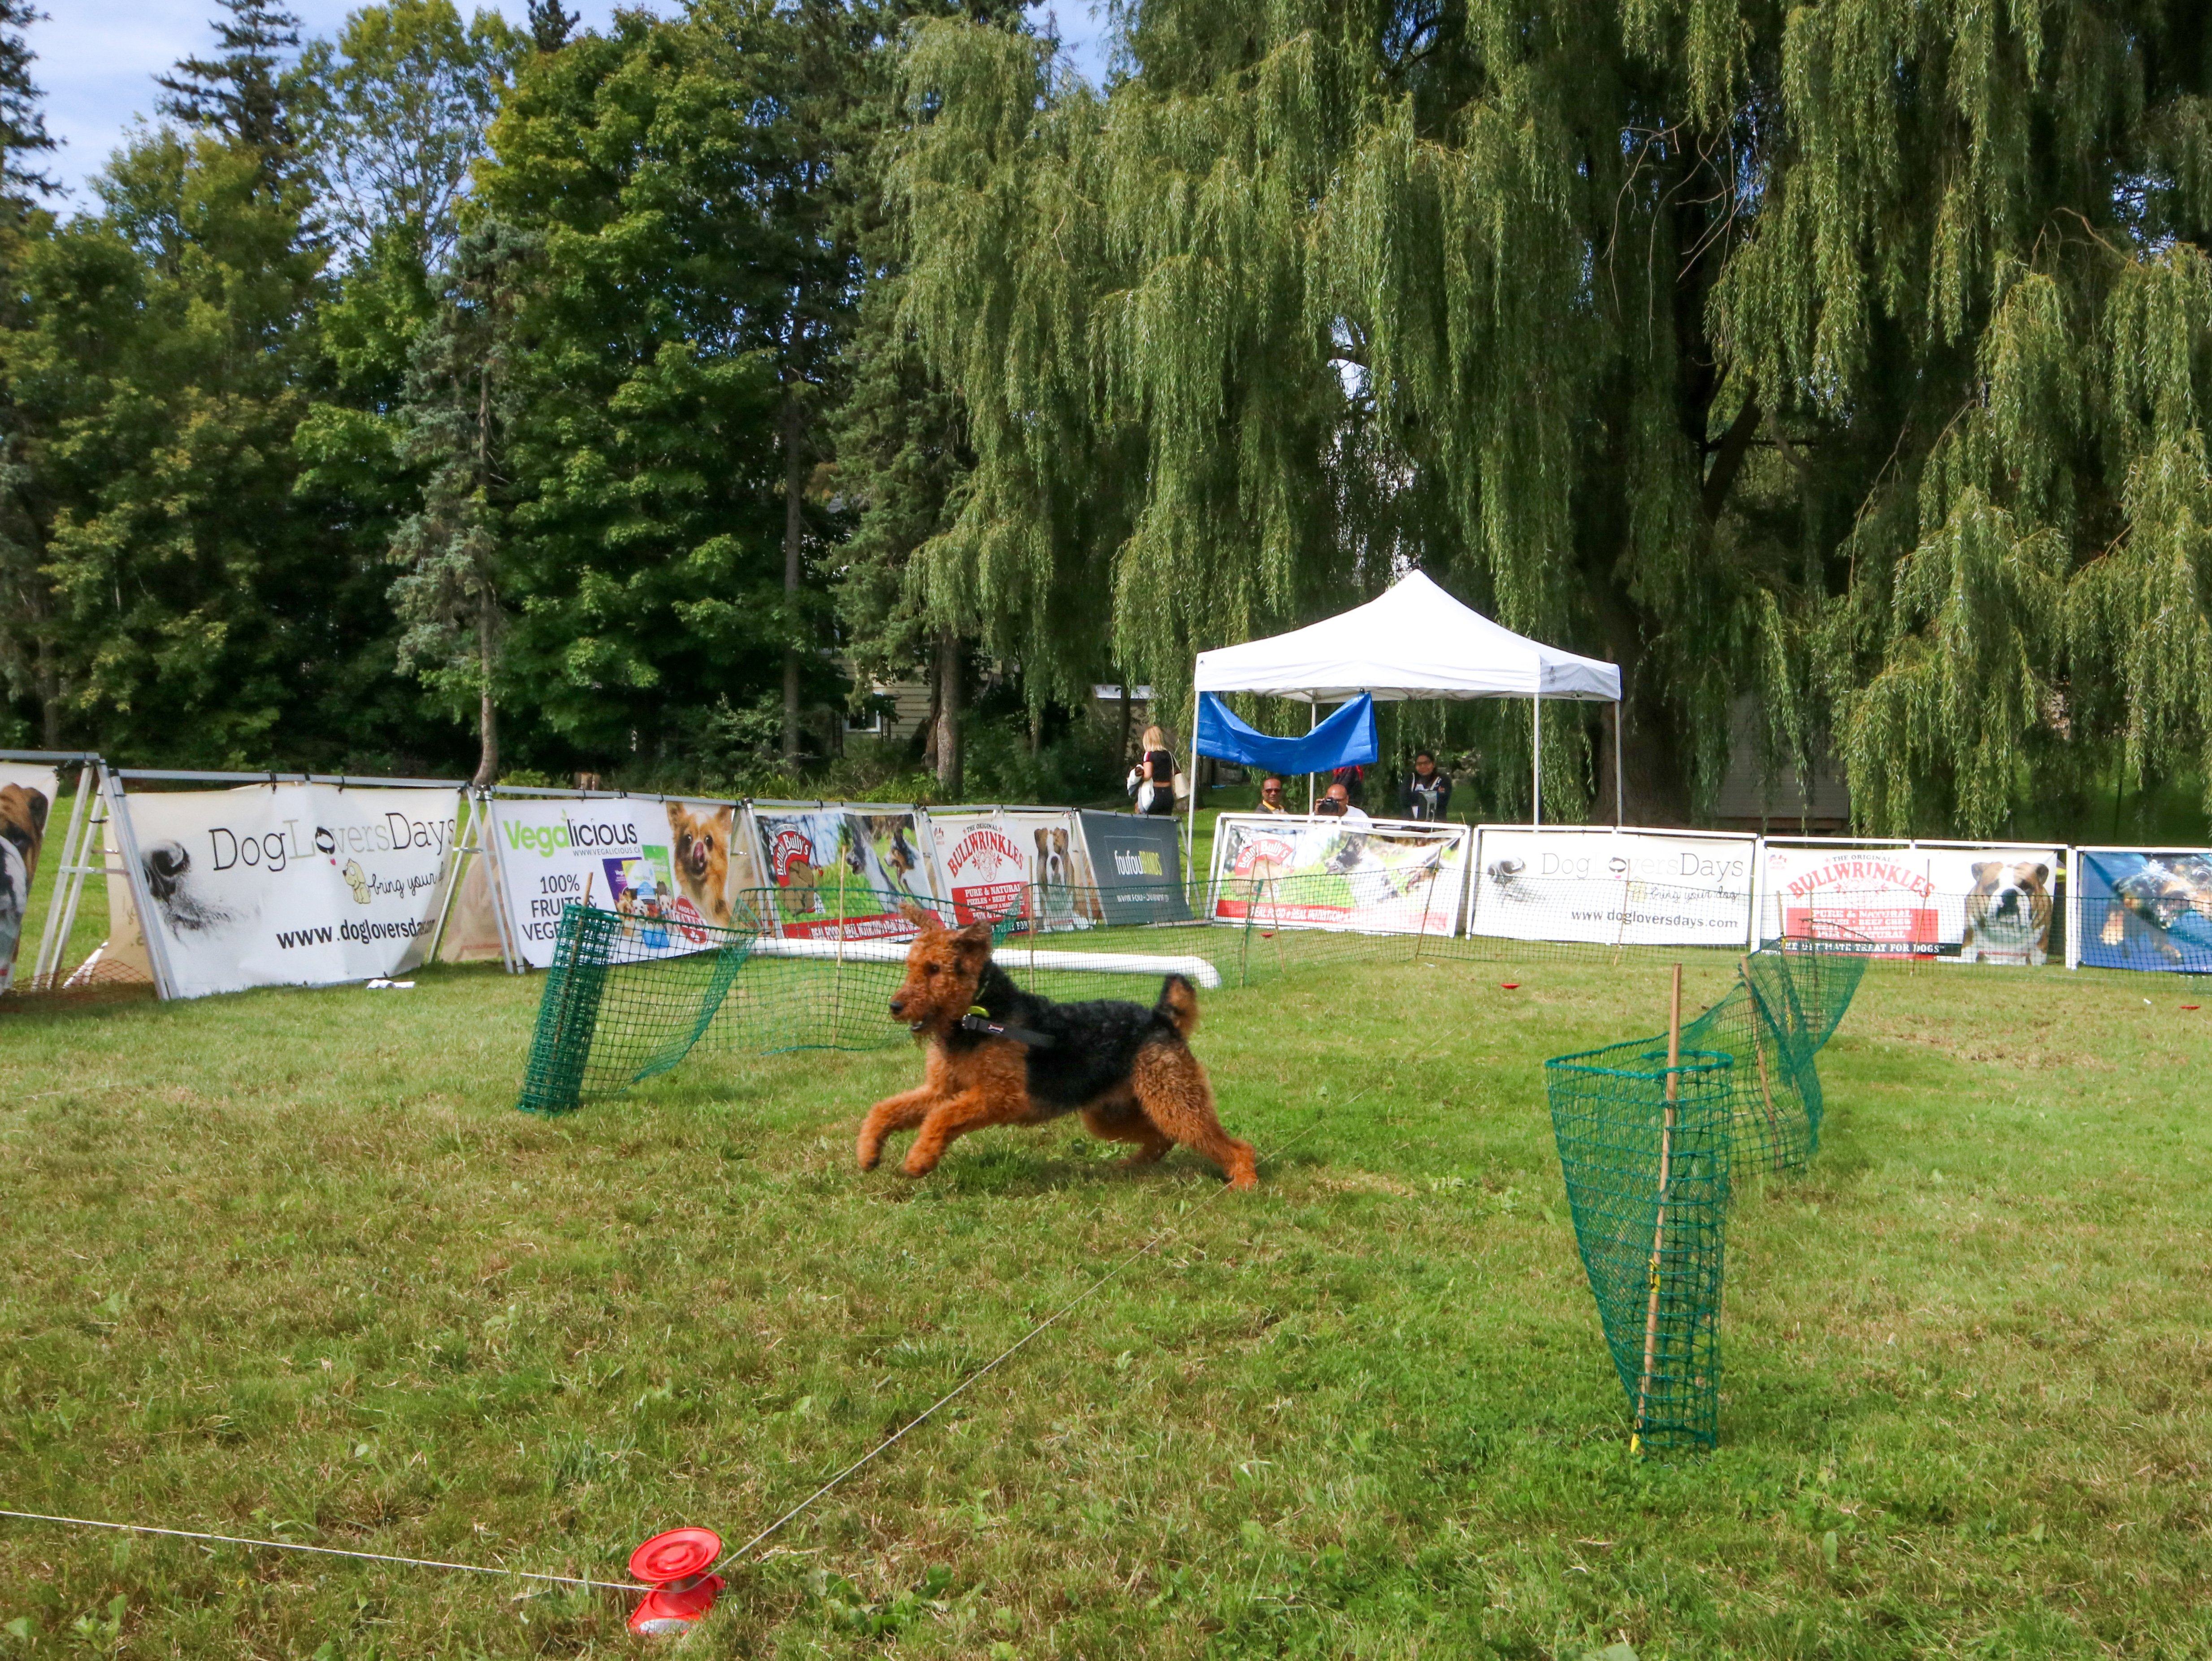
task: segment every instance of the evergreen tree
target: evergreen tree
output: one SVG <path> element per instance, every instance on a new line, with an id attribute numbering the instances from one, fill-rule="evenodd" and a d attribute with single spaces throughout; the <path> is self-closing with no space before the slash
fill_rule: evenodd
<path id="1" fill-rule="evenodd" d="M 462 236 L 437 318 L 416 344 L 408 385 L 406 453 L 428 471 L 420 509 L 398 527 L 391 557 L 407 569 L 392 585 L 391 598 L 406 629 L 399 642 L 399 661 L 454 706 L 474 706 L 480 747 L 473 782 L 482 789 L 498 782 L 500 752 L 497 706 L 507 618 L 502 603 L 503 554 L 512 493 L 507 439 L 514 418 L 515 318 L 539 246 L 536 238 L 487 217 Z"/>
<path id="2" fill-rule="evenodd" d="M 186 126 L 216 135 L 231 146 L 258 155 L 271 180 L 282 176 L 297 161 L 299 147 L 294 106 L 301 85 L 296 68 L 287 58 L 300 46 L 297 17 L 273 0 L 217 0 L 228 17 L 210 20 L 220 52 L 213 58 L 191 57 L 179 61 L 171 73 L 155 78 L 167 95 L 157 102 L 157 110 Z"/>
<path id="3" fill-rule="evenodd" d="M 1103 95 L 1059 81 L 1034 44 L 957 23 L 927 28 L 911 64 L 915 140 L 896 179 L 912 233 L 907 309 L 932 370 L 963 392 L 976 465 L 951 526 L 926 545 L 919 568 L 933 605 L 974 602 L 999 650 L 1034 653 L 1073 613 L 1179 703 L 1194 652 L 1340 610 L 1415 562 L 1513 627 L 1613 656 L 1628 671 L 1632 812 L 1682 817 L 1718 782 L 1734 694 L 1758 692 L 1785 754 L 1831 718 L 1868 825 L 1996 830 L 2024 795 L 2064 785 L 2111 739 L 2142 770 L 2212 765 L 2212 492 L 2197 433 L 2212 305 L 2212 30 L 2203 8 L 2136 0 L 2097 8 L 1887 0 L 1784 10 L 1752 0 L 1558 0 L 1457 5 L 1153 0 L 1125 14 L 1127 74 Z M 1493 812 L 1525 810 L 1526 715 L 1486 712 Z M 1547 722 L 1547 797 L 1590 788 L 1586 729 Z"/>
<path id="4" fill-rule="evenodd" d="M 42 570 L 43 549 L 34 504 L 36 475 L 21 459 L 25 441 L 23 412 L 10 404 L 0 404 L 0 678 L 10 697 L 36 706 L 39 741 L 48 749 L 62 745 L 62 688 L 49 579 Z M 40 93 L 31 79 L 32 52 L 24 32 L 42 15 L 23 0 L 0 0 L 0 331 L 21 327 L 20 277 L 28 245 L 48 228 L 39 203 L 56 189 L 51 176 L 33 165 L 36 158 L 54 148 L 40 109 Z M 0 707 L 0 733 L 14 723 Z"/>

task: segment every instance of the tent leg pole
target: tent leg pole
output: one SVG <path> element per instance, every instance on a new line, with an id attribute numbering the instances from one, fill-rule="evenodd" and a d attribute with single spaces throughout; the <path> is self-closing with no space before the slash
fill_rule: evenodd
<path id="1" fill-rule="evenodd" d="M 1540 686 L 1532 700 L 1532 829 L 1540 825 L 1540 749 L 1541 745 L 1540 691 Z"/>
<path id="2" fill-rule="evenodd" d="M 1308 773 L 1309 791 L 1309 818 L 1313 814 L 1316 804 L 1316 774 Z M 1310 735 L 1317 724 L 1317 699 L 1309 698 L 1310 718 Z"/>
<path id="3" fill-rule="evenodd" d="M 1625 771 L 1623 761 L 1623 706 L 1620 699 L 1613 702 L 1613 755 L 1616 790 L 1616 829 L 1625 827 Z"/>

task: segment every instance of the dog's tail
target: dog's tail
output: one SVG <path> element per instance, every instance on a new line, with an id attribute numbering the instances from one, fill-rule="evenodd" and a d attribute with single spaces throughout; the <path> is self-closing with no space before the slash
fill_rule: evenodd
<path id="1" fill-rule="evenodd" d="M 1154 1016 L 1173 1026 L 1179 1036 L 1187 1038 L 1197 1025 L 1200 1014 L 1195 989 L 1190 981 L 1179 974 L 1171 974 L 1164 977 L 1161 992 L 1153 1011 Z"/>

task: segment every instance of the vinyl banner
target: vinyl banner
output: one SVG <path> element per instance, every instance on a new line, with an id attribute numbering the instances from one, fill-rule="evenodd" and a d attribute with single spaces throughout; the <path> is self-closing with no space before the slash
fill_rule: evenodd
<path id="1" fill-rule="evenodd" d="M 1763 853 L 1760 939 L 1820 940 L 1832 949 L 1881 956 L 1949 957 L 1966 962 L 2039 966 L 2050 957 L 2057 878 L 2063 867 L 2063 850 L 2048 846 L 1943 843 L 1842 844 L 1767 841 Z"/>
<path id="2" fill-rule="evenodd" d="M 1451 935 L 1456 929 L 1466 867 L 1468 830 L 1462 825 L 1257 814 L 1224 814 L 1216 822 L 1210 903 L 1213 919 L 1237 922 L 1252 919 L 1263 926 Z"/>
<path id="3" fill-rule="evenodd" d="M 220 791 L 132 791 L 118 797 L 136 846 L 142 892 L 150 903 L 149 926 L 169 974 L 169 996 L 192 997 L 265 985 L 333 983 L 399 973 L 422 961 L 434 928 L 453 849 L 460 799 L 458 790 L 283 783 Z"/>
<path id="4" fill-rule="evenodd" d="M 986 813 L 931 812 L 928 821 L 935 847 L 939 891 L 951 904 L 958 923 L 1018 916 L 1044 929 L 1085 928 L 1095 920 L 1097 907 L 1078 854 L 1072 813 L 1063 809 L 1000 809 Z"/>
<path id="5" fill-rule="evenodd" d="M 1182 883 L 1181 824 L 1164 816 L 1124 814 L 1084 810 L 1077 813 L 1083 855 L 1087 861 L 1099 912 L 1109 926 L 1193 920 Z"/>
<path id="6" fill-rule="evenodd" d="M 918 810 L 842 805 L 754 804 L 752 813 L 761 861 L 780 933 L 785 937 L 862 939 L 909 934 L 913 927 L 897 909 L 905 897 L 933 903 L 938 898 L 932 873 L 931 838 L 926 818 Z"/>
<path id="7" fill-rule="evenodd" d="M 59 794 L 59 776 L 53 768 L 35 764 L 0 761 L 0 993 L 7 992 L 11 983 L 15 960 L 27 927 L 33 882 L 49 819 Z"/>
<path id="8" fill-rule="evenodd" d="M 1698 946 L 1742 949 L 1751 939 L 1757 840 L 1752 836 L 1692 835 L 1643 830 L 1543 829 L 1485 825 L 1479 830 L 1469 933 L 1478 935 L 1535 941 L 1576 941 L 1609 946 Z"/>
<path id="9" fill-rule="evenodd" d="M 2212 972 L 2212 849 L 2172 850 L 2084 847 L 2076 850 L 2074 899 L 2078 960 L 2081 966 L 2175 972 Z"/>
<path id="10" fill-rule="evenodd" d="M 739 833 L 739 811 L 732 804 L 651 798 L 495 796 L 489 801 L 484 837 L 494 851 L 501 896 L 526 963 L 539 969 L 550 964 L 562 910 L 571 900 L 646 918 L 649 924 L 639 941 L 647 951 L 678 955 L 708 946 L 713 938 L 696 925 L 732 923 L 734 898 L 761 884 L 747 840 Z"/>

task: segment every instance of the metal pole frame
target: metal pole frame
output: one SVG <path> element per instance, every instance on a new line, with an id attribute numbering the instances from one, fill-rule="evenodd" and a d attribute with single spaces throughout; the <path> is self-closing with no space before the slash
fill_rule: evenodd
<path id="1" fill-rule="evenodd" d="M 58 849 L 40 936 L 27 988 L 33 992 L 50 990 L 58 977 L 78 912 L 85 878 L 88 873 L 85 855 L 92 833 L 102 819 L 91 812 L 92 797 L 98 788 L 103 764 L 97 757 L 81 757 L 70 818 Z"/>
<path id="2" fill-rule="evenodd" d="M 149 964 L 154 973 L 157 996 L 166 1001 L 180 996 L 169 957 L 167 939 L 160 927 L 135 833 L 126 809 L 127 794 L 123 772 L 103 770 L 103 788 L 108 807 L 108 824 L 112 826 L 117 850 L 122 857 L 124 877 L 130 888 L 141 934 L 146 943 Z"/>
<path id="3" fill-rule="evenodd" d="M 1532 742 L 1532 829 L 1540 828 L 1541 697 L 1540 685 L 1541 673 L 1540 666 L 1536 688 L 1532 701 L 1533 738 Z"/>

